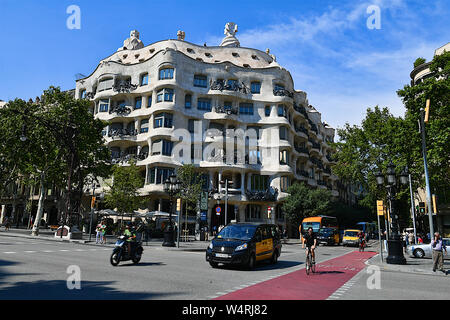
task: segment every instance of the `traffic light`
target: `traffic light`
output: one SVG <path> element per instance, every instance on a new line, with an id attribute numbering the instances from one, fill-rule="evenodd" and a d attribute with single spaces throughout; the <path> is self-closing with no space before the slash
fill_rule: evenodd
<path id="1" fill-rule="evenodd" d="M 419 213 L 421 214 L 425 214 L 426 212 L 426 207 L 425 202 L 419 202 Z"/>
<path id="2" fill-rule="evenodd" d="M 177 199 L 176 211 L 179 212 L 181 211 L 181 198 Z"/>
<path id="3" fill-rule="evenodd" d="M 272 207 L 268 207 L 268 212 L 267 210 L 268 214 L 268 219 L 272 218 L 271 217 L 272 209 Z"/>
<path id="4" fill-rule="evenodd" d="M 384 204 L 382 200 L 378 200 L 377 203 L 377 214 L 380 216 L 384 216 L 385 212 L 384 208 Z"/>
<path id="5" fill-rule="evenodd" d="M 435 214 L 437 214 L 437 202 L 436 195 L 433 194 L 432 196 L 433 212 Z"/>
<path id="6" fill-rule="evenodd" d="M 91 208 L 92 210 L 95 206 L 96 198 L 94 195 L 91 200 Z"/>
<path id="7" fill-rule="evenodd" d="M 426 101 L 425 116 L 424 122 L 427 123 L 429 122 L 430 106 L 430 99 L 427 99 Z"/>

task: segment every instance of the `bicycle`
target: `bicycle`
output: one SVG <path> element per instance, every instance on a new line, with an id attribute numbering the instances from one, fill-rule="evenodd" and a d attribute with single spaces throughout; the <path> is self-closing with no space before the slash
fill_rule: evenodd
<path id="1" fill-rule="evenodd" d="M 359 252 L 364 252 L 365 244 L 365 240 L 360 240 L 359 247 Z"/>
<path id="2" fill-rule="evenodd" d="M 308 252 L 306 260 L 306 266 L 305 271 L 306 269 L 306 274 L 309 275 L 309 274 L 310 269 L 312 273 L 315 273 L 315 263 L 313 263 L 312 258 L 312 256 L 311 247 L 308 247 Z"/>

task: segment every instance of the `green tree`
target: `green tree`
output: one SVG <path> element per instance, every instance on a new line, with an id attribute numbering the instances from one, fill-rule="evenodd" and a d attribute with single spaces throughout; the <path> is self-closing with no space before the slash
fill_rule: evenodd
<path id="1" fill-rule="evenodd" d="M 144 184 L 144 180 L 140 172 L 140 170 L 136 165 L 134 161 L 130 161 L 130 165 L 124 166 L 116 165 L 113 169 L 113 184 L 108 186 L 110 188 L 105 195 L 105 200 L 108 207 L 115 210 L 120 214 L 131 213 L 139 208 L 143 204 L 143 200 L 140 195 L 139 190 Z"/>
<path id="2" fill-rule="evenodd" d="M 426 59 L 422 58 L 417 58 L 414 63 L 414 68 L 416 68 L 421 65 L 425 63 L 426 61 Z"/>
<path id="3" fill-rule="evenodd" d="M 332 202 L 332 197 L 330 191 L 321 189 L 312 189 L 308 187 L 303 183 L 295 183 L 288 188 L 288 195 L 283 203 L 283 210 L 285 213 L 288 220 L 294 225 L 299 226 L 302 220 L 306 217 L 329 214 Z"/>
<path id="4" fill-rule="evenodd" d="M 410 130 L 408 133 L 408 140 L 410 136 L 413 141 L 413 145 L 411 149 L 411 155 L 413 162 L 413 168 L 420 174 L 415 176 L 415 180 L 420 186 L 424 186 L 423 171 L 424 173 L 421 141 L 417 125 L 420 115 L 420 110 L 425 108 L 427 99 L 431 100 L 430 117 L 429 122 L 426 126 L 426 132 L 427 156 L 429 171 L 430 183 L 432 192 L 437 194 L 440 201 L 450 201 L 449 193 L 450 177 L 450 86 L 450 52 L 444 52 L 443 54 L 435 56 L 430 66 L 430 70 L 434 76 L 428 78 L 412 86 L 408 84 L 402 89 L 397 92 L 402 99 L 406 109 L 405 118 L 406 125 Z"/>
<path id="5" fill-rule="evenodd" d="M 181 184 L 179 193 L 177 197 L 180 197 L 184 203 L 184 207 L 186 216 L 187 216 L 189 210 L 193 210 L 197 211 L 199 207 L 199 202 L 203 184 L 202 175 L 196 170 L 194 165 L 190 164 L 185 164 L 178 168 L 176 173 L 177 177 Z"/>
<path id="6" fill-rule="evenodd" d="M 66 197 L 69 209 L 73 208 L 73 203 L 80 203 L 82 193 L 74 194 L 73 189 L 82 190 L 84 178 L 90 174 L 102 177 L 108 176 L 110 167 L 109 161 L 110 155 L 108 148 L 104 145 L 101 133 L 106 124 L 102 121 L 95 119 L 90 111 L 90 102 L 83 100 L 76 100 L 68 92 L 61 92 L 59 88 L 51 87 L 43 92 L 42 98 L 27 102 L 19 99 L 9 102 L 4 108 L 0 109 L 0 133 L 5 138 L 0 144 L 0 181 L 2 185 L 15 182 L 19 177 L 26 181 L 33 181 L 38 176 L 40 183 L 40 194 L 39 207 L 35 227 L 33 231 L 36 235 L 43 210 L 43 204 L 46 188 L 52 184 L 61 188 L 66 188 Z"/>

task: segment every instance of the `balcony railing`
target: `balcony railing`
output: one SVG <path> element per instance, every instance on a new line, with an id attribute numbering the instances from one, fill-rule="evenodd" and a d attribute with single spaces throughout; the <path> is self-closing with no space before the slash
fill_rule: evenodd
<path id="1" fill-rule="evenodd" d="M 238 108 L 230 106 L 216 106 L 215 108 L 215 112 L 218 113 L 223 113 L 229 115 L 233 115 L 231 114 L 237 115 L 238 113 Z"/>
<path id="2" fill-rule="evenodd" d="M 215 80 L 217 81 L 213 81 L 210 85 L 211 90 L 226 91 L 232 91 L 244 93 L 246 94 L 250 92 L 250 91 L 245 85 L 243 82 L 240 85 L 238 82 L 228 83 L 224 81 L 226 80 Z"/>
<path id="3" fill-rule="evenodd" d="M 296 145 L 294 147 L 297 152 L 300 153 L 308 154 L 309 156 L 309 151 L 308 149 L 304 147 L 300 147 Z"/>
<path id="4" fill-rule="evenodd" d="M 284 89 L 274 89 L 273 92 L 274 96 L 287 96 L 291 98 L 293 98 L 294 94 L 288 90 Z"/>
<path id="5" fill-rule="evenodd" d="M 131 113 L 132 109 L 131 108 L 124 105 L 112 105 L 109 111 L 110 114 L 115 113 L 118 115 L 122 116 L 126 116 Z"/>
<path id="6" fill-rule="evenodd" d="M 136 136 L 138 135 L 138 131 L 135 129 L 129 130 L 131 129 L 111 129 L 108 133 L 108 137 L 113 137 L 111 138 L 117 137 L 132 136 Z"/>
<path id="7" fill-rule="evenodd" d="M 303 126 L 299 126 L 294 129 L 298 132 L 301 132 L 307 135 L 308 137 L 308 130 Z"/>
<path id="8" fill-rule="evenodd" d="M 125 154 L 118 157 L 114 157 L 111 159 L 111 163 L 114 164 L 120 164 L 120 163 L 124 164 L 128 163 L 132 160 L 137 161 L 141 161 L 147 159 L 149 154 L 148 152 L 142 152 L 138 155 L 134 154 Z"/>
<path id="9" fill-rule="evenodd" d="M 325 181 L 321 180 L 317 180 L 317 185 L 322 186 L 327 186 L 327 183 Z"/>
<path id="10" fill-rule="evenodd" d="M 278 190 L 279 189 L 270 187 L 270 188 L 264 191 L 248 191 L 248 189 L 245 193 L 248 201 L 262 201 L 269 202 L 276 201 L 278 197 Z"/>
<path id="11" fill-rule="evenodd" d="M 113 84 L 113 89 L 115 92 L 124 93 L 129 93 L 137 89 L 138 85 L 135 85 L 131 83 L 131 79 L 117 79 L 115 82 L 114 86 Z"/>
<path id="12" fill-rule="evenodd" d="M 304 170 L 299 170 L 299 168 L 296 172 L 298 173 L 296 174 L 304 177 L 307 178 L 309 177 L 309 173 L 308 172 Z"/>

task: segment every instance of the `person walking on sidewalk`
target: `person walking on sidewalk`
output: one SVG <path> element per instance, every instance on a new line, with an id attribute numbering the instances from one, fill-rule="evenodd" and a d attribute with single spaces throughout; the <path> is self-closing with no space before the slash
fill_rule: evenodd
<path id="1" fill-rule="evenodd" d="M 431 242 L 432 251 L 433 265 L 433 271 L 434 273 L 437 269 L 442 272 L 446 272 L 443 268 L 443 250 L 447 251 L 446 250 L 446 247 L 443 241 L 438 232 L 434 233 L 434 237 Z"/>
<path id="2" fill-rule="evenodd" d="M 96 228 L 96 244 L 102 244 L 103 240 L 102 225 L 102 223 L 99 223 Z"/>

